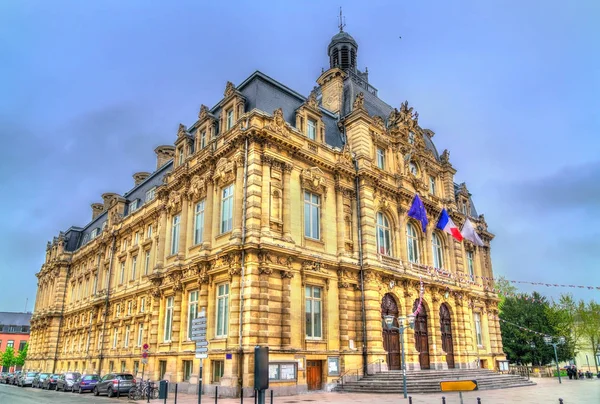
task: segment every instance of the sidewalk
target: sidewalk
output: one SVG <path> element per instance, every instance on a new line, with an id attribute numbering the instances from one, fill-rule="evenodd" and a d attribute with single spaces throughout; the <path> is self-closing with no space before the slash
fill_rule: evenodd
<path id="1" fill-rule="evenodd" d="M 560 385 L 557 379 L 544 378 L 534 380 L 538 385 L 526 387 L 496 390 L 479 391 L 463 393 L 464 404 L 477 404 L 477 397 L 481 398 L 481 404 L 507 404 L 511 403 L 544 404 L 559 403 L 559 398 L 563 399 L 563 404 L 600 404 L 600 379 L 564 380 Z M 402 395 L 342 393 L 331 392 L 329 393 L 320 392 L 301 395 L 274 397 L 275 404 L 341 403 L 388 404 L 408 403 L 408 399 L 404 400 Z M 419 404 L 442 403 L 442 396 L 446 396 L 446 404 L 460 404 L 459 393 L 448 393 L 424 394 L 411 394 L 413 404 Z M 178 394 L 177 404 L 198 404 L 198 396 L 186 394 Z M 216 404 L 237 404 L 241 402 L 240 398 L 219 398 Z M 202 404 L 215 404 L 215 397 L 203 395 Z M 244 397 L 244 404 L 254 404 L 254 397 Z M 166 403 L 174 404 L 174 394 L 170 393 Z M 270 391 L 267 391 L 266 404 L 270 404 Z M 151 400 L 156 404 L 163 404 L 164 400 Z"/>

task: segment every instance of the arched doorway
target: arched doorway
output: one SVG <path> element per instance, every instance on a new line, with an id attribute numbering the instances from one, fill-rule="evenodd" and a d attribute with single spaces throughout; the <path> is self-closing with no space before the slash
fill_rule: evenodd
<path id="1" fill-rule="evenodd" d="M 453 344 L 451 322 L 451 317 L 449 309 L 446 303 L 443 303 L 440 308 L 440 321 L 442 344 L 442 348 L 446 355 L 446 361 L 449 369 L 453 369 L 455 367 L 453 349 Z"/>
<path id="2" fill-rule="evenodd" d="M 401 369 L 400 353 L 399 334 L 398 330 L 396 329 L 389 330 L 383 322 L 383 316 L 390 315 L 394 316 L 394 321 L 393 326 L 398 328 L 398 323 L 397 319 L 399 312 L 396 301 L 392 295 L 388 293 L 383 297 L 381 305 L 381 312 L 383 331 L 383 338 L 384 348 L 387 352 L 387 362 L 389 370 L 397 370 Z"/>
<path id="3" fill-rule="evenodd" d="M 422 305 L 415 319 L 414 331 L 415 339 L 415 347 L 419 354 L 420 369 L 430 369 L 429 347 L 428 340 L 427 317 L 427 312 L 425 306 Z M 419 299 L 416 299 L 413 306 L 413 312 L 417 309 L 419 303 Z"/>

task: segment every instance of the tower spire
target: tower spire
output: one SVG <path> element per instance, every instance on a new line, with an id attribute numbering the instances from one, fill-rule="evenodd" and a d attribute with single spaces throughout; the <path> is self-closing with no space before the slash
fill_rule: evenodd
<path id="1" fill-rule="evenodd" d="M 338 26 L 340 30 L 340 32 L 343 32 L 343 29 L 346 25 L 345 21 L 345 17 L 343 17 L 342 12 L 342 7 L 340 7 L 339 18 L 339 24 Z"/>

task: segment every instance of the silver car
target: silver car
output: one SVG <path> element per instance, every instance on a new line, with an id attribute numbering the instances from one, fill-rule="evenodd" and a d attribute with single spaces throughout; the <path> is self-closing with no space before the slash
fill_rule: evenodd
<path id="1" fill-rule="evenodd" d="M 20 377 L 19 378 L 17 383 L 19 387 L 23 387 L 32 386 L 33 379 L 37 376 L 38 372 L 28 372 L 26 373 L 22 373 Z"/>

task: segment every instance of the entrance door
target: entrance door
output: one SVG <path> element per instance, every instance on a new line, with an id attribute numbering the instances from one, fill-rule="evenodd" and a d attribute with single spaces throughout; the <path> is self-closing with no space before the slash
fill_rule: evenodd
<path id="1" fill-rule="evenodd" d="M 166 372 L 167 365 L 167 361 L 164 360 L 160 360 L 159 363 L 159 379 L 161 380 L 163 379 Z"/>
<path id="2" fill-rule="evenodd" d="M 449 369 L 455 368 L 453 349 L 453 344 L 451 324 L 451 316 L 448 307 L 445 303 L 440 306 L 440 322 L 442 342 L 442 348 L 446 355 L 446 361 Z"/>
<path id="3" fill-rule="evenodd" d="M 422 305 L 415 319 L 415 326 L 414 330 L 415 340 L 415 347 L 419 354 L 420 369 L 430 369 L 429 347 L 428 342 L 427 313 L 425 307 Z M 416 310 L 419 302 L 418 298 L 414 303 L 413 310 Z"/>
<path id="4" fill-rule="evenodd" d="M 383 297 L 381 306 L 383 330 L 383 340 L 384 348 L 387 352 L 387 362 L 389 370 L 397 370 L 401 369 L 399 334 L 397 329 L 388 330 L 383 321 L 383 317 L 387 315 L 392 315 L 394 318 L 393 326 L 398 328 L 397 316 L 398 318 L 398 308 L 394 297 L 388 293 Z"/>
<path id="5" fill-rule="evenodd" d="M 308 390 L 322 390 L 322 366 L 321 361 L 313 361 L 307 360 L 307 380 Z"/>

